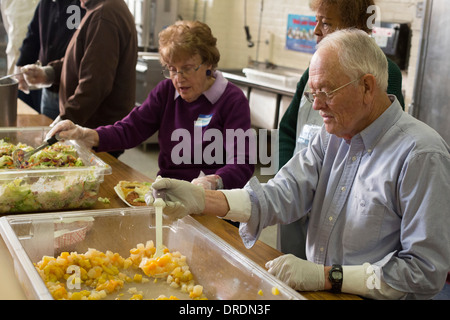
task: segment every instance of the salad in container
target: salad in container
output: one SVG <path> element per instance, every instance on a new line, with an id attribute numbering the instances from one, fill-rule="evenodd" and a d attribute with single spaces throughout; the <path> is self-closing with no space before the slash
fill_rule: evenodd
<path id="1" fill-rule="evenodd" d="M 66 209 L 89 208 L 97 201 L 99 188 L 104 179 L 104 174 L 111 174 L 111 167 L 96 156 L 89 150 L 79 145 L 74 141 L 60 141 L 35 153 L 22 163 L 18 164 L 13 161 L 12 153 L 19 148 L 26 152 L 30 151 L 43 143 L 50 128 L 46 127 L 33 127 L 29 128 L 0 128 L 0 214 L 52 211 Z"/>

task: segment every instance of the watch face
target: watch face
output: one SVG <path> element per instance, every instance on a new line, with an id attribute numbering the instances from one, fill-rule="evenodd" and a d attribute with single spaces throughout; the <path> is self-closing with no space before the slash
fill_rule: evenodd
<path id="1" fill-rule="evenodd" d="M 332 278 L 335 280 L 341 280 L 342 278 L 342 272 L 338 271 L 333 271 L 331 274 Z"/>

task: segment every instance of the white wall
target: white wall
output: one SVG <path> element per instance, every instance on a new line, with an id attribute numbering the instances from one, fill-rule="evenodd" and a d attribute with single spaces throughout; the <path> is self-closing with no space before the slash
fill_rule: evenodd
<path id="1" fill-rule="evenodd" d="M 220 68 L 241 68 L 246 67 L 249 59 L 261 61 L 273 60 L 269 62 L 282 66 L 305 70 L 308 66 L 311 55 L 285 49 L 285 37 L 288 14 L 314 15 L 309 6 L 309 0 L 265 0 L 262 15 L 261 34 L 258 53 L 256 44 L 258 36 L 259 19 L 261 11 L 261 0 L 247 0 L 247 21 L 255 46 L 248 49 L 244 27 L 244 0 L 178 0 L 178 10 L 183 19 L 190 20 L 194 19 L 202 21 L 208 24 L 218 39 L 218 44 L 221 54 Z M 399 21 L 411 23 L 412 39 L 411 53 L 408 70 L 404 72 L 403 86 L 406 106 L 410 104 L 412 97 L 420 36 L 421 19 L 416 18 L 416 3 L 421 0 L 375 0 L 381 11 L 381 21 Z"/>

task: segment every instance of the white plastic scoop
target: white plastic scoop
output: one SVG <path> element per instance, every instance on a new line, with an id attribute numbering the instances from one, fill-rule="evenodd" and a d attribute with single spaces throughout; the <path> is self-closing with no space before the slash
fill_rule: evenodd
<path id="1" fill-rule="evenodd" d="M 163 209 L 166 205 L 165 200 L 165 192 L 161 190 L 153 190 L 153 194 L 155 199 L 153 205 L 155 209 L 155 216 L 156 238 L 156 251 L 154 257 L 155 258 L 161 257 L 163 253 L 162 228 L 162 217 Z"/>

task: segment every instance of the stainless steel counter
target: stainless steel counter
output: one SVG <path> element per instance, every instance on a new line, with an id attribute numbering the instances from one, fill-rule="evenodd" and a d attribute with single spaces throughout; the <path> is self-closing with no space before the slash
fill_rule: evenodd
<path id="1" fill-rule="evenodd" d="M 242 72 L 236 71 L 231 72 L 223 71 L 222 72 L 225 78 L 234 83 L 243 86 L 247 86 L 250 88 L 254 88 L 263 90 L 277 94 L 281 94 L 281 95 L 293 97 L 295 93 L 296 88 L 275 85 L 260 81 L 252 80 L 248 79 Z"/>
<path id="2" fill-rule="evenodd" d="M 301 75 L 303 71 L 298 70 L 298 76 L 294 82 L 290 81 L 290 86 L 282 85 L 278 83 L 255 79 L 250 79 L 244 74 L 242 70 L 227 70 L 222 70 L 224 77 L 241 88 L 249 100 L 251 115 L 252 126 L 258 128 L 266 129 L 270 130 L 278 128 L 281 118 L 291 102 L 296 90 L 296 85 L 300 79 Z M 270 70 L 266 73 L 270 75 Z"/>

